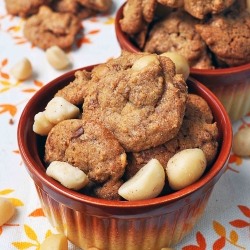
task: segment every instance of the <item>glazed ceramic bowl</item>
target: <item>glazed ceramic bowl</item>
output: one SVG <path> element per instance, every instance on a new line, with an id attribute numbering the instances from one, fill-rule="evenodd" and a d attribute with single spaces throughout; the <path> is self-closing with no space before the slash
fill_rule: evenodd
<path id="1" fill-rule="evenodd" d="M 212 91 L 218 98 L 221 102 L 225 108 L 232 122 L 238 120 L 249 112 L 250 112 L 250 63 L 245 65 L 235 67 L 220 69 L 197 69 L 191 68 L 190 72 L 190 76 L 196 79 L 202 83 Z M 126 33 L 122 32 L 119 20 L 123 19 L 123 10 L 125 3 L 119 8 L 116 16 L 115 23 L 116 36 L 122 50 L 126 50 L 132 52 L 138 52 L 141 50 L 133 42 Z"/>
<path id="2" fill-rule="evenodd" d="M 219 134 L 219 151 L 214 163 L 197 182 L 184 189 L 168 195 L 147 200 L 137 201 L 111 201 L 90 197 L 66 188 L 56 181 L 46 175 L 43 160 L 45 138 L 34 133 L 32 129 L 35 114 L 44 110 L 45 106 L 57 91 L 74 80 L 74 71 L 71 71 L 48 83 L 32 97 L 24 109 L 18 125 L 18 143 L 20 152 L 28 172 L 33 180 L 45 214 L 53 226 L 65 234 L 72 243 L 83 249 L 95 247 L 101 250 L 131 250 L 152 249 L 159 250 L 164 247 L 172 246 L 176 244 L 191 231 L 202 215 L 206 206 L 214 186 L 224 172 L 230 153 L 232 142 L 232 132 L 230 120 L 223 106 L 214 95 L 203 85 L 190 77 L 187 81 L 190 92 L 200 95 L 208 102 L 218 126 Z M 90 66 L 83 69 L 90 70 L 94 67 Z"/>

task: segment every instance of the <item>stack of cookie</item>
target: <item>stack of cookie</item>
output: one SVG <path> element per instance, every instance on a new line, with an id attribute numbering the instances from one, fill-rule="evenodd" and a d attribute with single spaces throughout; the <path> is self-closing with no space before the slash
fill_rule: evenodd
<path id="1" fill-rule="evenodd" d="M 250 14 L 247 9 L 247 5 L 245 0 L 229 0 L 223 1 L 207 0 L 203 1 L 191 0 L 153 0 L 149 1 L 135 0 L 128 0 L 123 11 L 124 17 L 120 22 L 122 31 L 126 32 L 142 51 L 160 54 L 169 51 L 174 51 L 184 56 L 188 61 L 191 68 L 204 69 L 208 69 L 232 67 L 242 65 L 250 62 L 250 48 L 249 44 L 250 30 Z"/>
<path id="2" fill-rule="evenodd" d="M 76 72 L 74 81 L 56 93 L 54 97 L 59 97 L 81 108 L 82 112 L 81 116 L 73 119 L 61 121 L 54 126 L 47 135 L 44 161 L 48 165 L 55 161 L 65 162 L 82 170 L 89 177 L 89 182 L 80 192 L 95 197 L 112 200 L 121 200 L 118 191 L 122 184 L 133 176 L 152 159 L 157 159 L 164 169 L 172 156 L 185 149 L 199 148 L 203 151 L 206 159 L 207 166 L 211 165 L 216 157 L 218 146 L 218 129 L 209 106 L 204 99 L 197 95 L 188 93 L 188 88 L 182 74 L 176 74 L 175 65 L 168 57 L 144 52 L 133 54 L 124 50 L 119 57 L 108 62 L 94 67 L 92 71 L 80 70 Z M 161 195 L 174 191 L 169 189 L 167 180 Z"/>
<path id="3" fill-rule="evenodd" d="M 27 20 L 24 26 L 24 36 L 35 45 L 45 50 L 51 46 L 56 45 L 61 48 L 66 48 L 72 44 L 77 33 L 81 28 L 81 20 L 100 12 L 108 11 L 112 4 L 112 0 L 102 0 L 98 1 L 82 0 L 27 0 L 23 1 L 5 0 L 7 10 L 9 14 L 16 15 L 23 17 L 27 17 Z"/>

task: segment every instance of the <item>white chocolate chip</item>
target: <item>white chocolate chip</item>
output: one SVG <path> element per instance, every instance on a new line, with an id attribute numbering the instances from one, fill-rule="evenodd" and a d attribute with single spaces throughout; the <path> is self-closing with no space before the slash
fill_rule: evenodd
<path id="1" fill-rule="evenodd" d="M 47 105 L 45 109 L 44 113 L 46 117 L 51 123 L 56 124 L 63 120 L 75 118 L 78 116 L 80 111 L 79 108 L 69 102 L 63 98 L 61 97 L 54 97 Z"/>
<path id="2" fill-rule="evenodd" d="M 54 161 L 50 163 L 50 164 L 46 171 L 46 174 L 59 182 L 64 186 L 70 189 L 77 190 L 81 189 L 82 188 L 88 183 L 88 179 L 86 174 L 83 171 L 76 167 L 72 166 L 66 162 Z"/>
<path id="3" fill-rule="evenodd" d="M 13 66 L 10 70 L 10 74 L 14 76 L 16 79 L 20 80 L 24 80 L 28 78 L 32 75 L 32 66 L 30 62 L 27 58 L 23 58 Z"/>
<path id="4" fill-rule="evenodd" d="M 52 234 L 44 240 L 40 246 L 40 250 L 68 250 L 68 241 L 66 236 L 62 234 Z"/>
<path id="5" fill-rule="evenodd" d="M 55 68 L 59 70 L 65 69 L 65 68 L 69 66 L 70 63 L 68 58 L 66 54 L 62 49 L 55 45 L 51 47 L 46 50 L 46 57 L 49 63 Z"/>
<path id="6" fill-rule="evenodd" d="M 10 220 L 13 215 L 14 215 L 15 211 L 15 207 L 13 203 L 8 199 L 4 197 L 0 197 L 0 226 L 1 226 L 7 222 L 9 220 Z"/>
<path id="7" fill-rule="evenodd" d="M 137 200 L 143 200 L 153 198 L 158 196 L 162 190 L 164 186 L 165 182 L 165 173 L 163 168 L 159 161 L 155 159 L 152 159 L 144 166 L 131 178 L 127 181 L 119 188 L 118 193 L 121 196 L 125 199 L 128 200 L 132 201 Z"/>
<path id="8" fill-rule="evenodd" d="M 48 134 L 52 128 L 53 128 L 55 124 L 51 123 L 46 117 L 44 113 L 45 112 L 38 112 L 40 113 L 36 114 L 34 118 L 33 131 L 38 134 L 43 136 L 48 135 Z"/>
<path id="9" fill-rule="evenodd" d="M 195 182 L 201 177 L 205 170 L 207 165 L 205 155 L 203 151 L 200 149 L 197 148 L 193 149 L 186 149 L 179 152 L 169 159 L 166 169 L 166 174 L 169 182 L 169 186 L 173 189 L 175 190 L 179 190 L 184 188 L 190 185 Z"/>

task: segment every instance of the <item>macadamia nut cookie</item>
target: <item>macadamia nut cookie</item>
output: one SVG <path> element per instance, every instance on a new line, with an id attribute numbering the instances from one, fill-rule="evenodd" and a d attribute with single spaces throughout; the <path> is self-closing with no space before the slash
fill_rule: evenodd
<path id="1" fill-rule="evenodd" d="M 90 120 L 94 120 L 101 123 L 111 131 L 122 145 L 126 152 L 136 152 L 160 145 L 173 138 L 179 131 L 185 111 L 187 95 L 187 87 L 182 75 L 176 75 L 174 63 L 168 58 L 154 54 L 142 53 L 135 54 L 123 51 L 120 57 L 108 62 L 104 65 L 97 66 L 92 73 L 91 83 L 88 89 L 88 93 L 84 99 L 83 110 L 83 119 Z"/>
<path id="2" fill-rule="evenodd" d="M 131 178 L 138 170 L 153 158 L 157 159 L 165 168 L 170 158 L 175 154 L 185 149 L 200 148 L 204 152 L 206 159 L 208 165 L 211 165 L 216 155 L 218 146 L 217 140 L 218 132 L 217 125 L 213 121 L 213 117 L 210 109 L 205 100 L 198 96 L 193 94 L 189 94 L 188 100 L 186 106 L 186 110 L 182 125 L 176 137 L 169 141 L 163 144 L 153 148 L 139 152 L 135 153 L 128 153 L 128 163 L 125 175 L 127 179 Z"/>
<path id="3" fill-rule="evenodd" d="M 73 14 L 79 18 L 81 20 L 89 17 L 97 13 L 95 10 L 88 8 L 85 6 L 84 6 L 76 0 L 54 0 L 50 5 L 53 10 L 53 11 L 63 13 L 69 13 Z"/>
<path id="4" fill-rule="evenodd" d="M 196 31 L 200 34 L 202 38 L 206 43 L 209 48 L 216 56 L 220 60 L 225 63 L 229 66 L 237 66 L 245 64 L 250 62 L 250 48 L 249 44 L 250 38 L 250 13 L 247 11 L 237 12 L 234 8 L 228 12 L 218 15 L 214 15 L 213 17 L 203 24 L 196 24 Z"/>
<path id="5" fill-rule="evenodd" d="M 62 89 L 58 91 L 55 95 L 55 96 L 59 96 L 62 97 L 69 102 L 75 105 L 79 105 L 82 104 L 86 95 L 87 88 L 91 78 L 91 72 L 89 72 L 85 70 L 81 71 L 79 70 L 75 72 L 75 79 Z"/>
<path id="6" fill-rule="evenodd" d="M 75 16 L 71 14 L 67 13 L 61 13 L 53 12 L 49 7 L 45 6 L 41 6 L 38 13 L 28 18 L 24 26 L 24 35 L 26 38 L 37 46 L 45 50 L 46 49 L 54 45 L 56 45 L 61 48 L 65 48 L 69 46 L 73 43 L 76 34 L 80 28 L 80 20 Z"/>
<path id="7" fill-rule="evenodd" d="M 110 8 L 112 4 L 112 1 L 110 0 L 76 0 L 84 6 L 90 9 L 100 12 L 108 11 Z"/>
<path id="8" fill-rule="evenodd" d="M 196 18 L 201 19 L 202 19 L 208 14 L 217 14 L 222 12 L 232 5 L 235 1 L 236 0 L 184 0 L 184 9 L 189 13 Z"/>
<path id="9" fill-rule="evenodd" d="M 90 181 L 91 181 L 95 191 L 93 191 L 100 199 L 103 196 L 108 197 L 108 196 L 112 197 L 115 195 L 111 195 L 114 191 L 111 187 L 112 185 L 115 190 L 117 195 L 117 190 L 122 183 L 121 178 L 123 176 L 127 162 L 126 157 L 126 153 L 112 133 L 102 125 L 92 121 L 87 122 L 80 119 L 75 119 L 71 120 L 65 120 L 57 124 L 50 132 L 47 138 L 45 148 L 45 162 L 49 164 L 54 161 L 61 161 L 69 163 L 69 164 L 82 170 L 87 176 Z M 109 194 L 103 195 L 102 187 L 109 190 Z"/>
<path id="10" fill-rule="evenodd" d="M 154 17 L 154 13 L 157 5 L 157 1 L 155 0 L 128 0 L 124 8 L 123 15 L 124 15 L 123 19 L 120 20 L 121 29 L 128 34 L 133 37 L 136 42 L 140 48 L 142 48 L 145 42 L 149 24 L 151 23 Z"/>
<path id="11" fill-rule="evenodd" d="M 174 52 L 178 53 L 186 58 L 191 68 L 207 69 L 211 67 L 212 63 L 210 54 L 208 53 L 206 43 L 202 39 L 199 33 L 195 29 L 195 25 L 199 23 L 199 21 L 186 12 L 181 9 L 176 10 L 178 11 L 173 11 L 163 19 L 153 25 L 151 30 L 149 32 L 148 38 L 146 42 L 143 50 L 147 52 L 160 54 L 166 52 Z"/>
<path id="12" fill-rule="evenodd" d="M 15 0 L 5 0 L 5 5 L 8 13 L 14 15 L 18 15 L 24 17 L 28 16 L 29 15 L 37 13 L 40 6 L 43 5 L 48 5 L 53 0 L 23 0 L 19 1 Z"/>

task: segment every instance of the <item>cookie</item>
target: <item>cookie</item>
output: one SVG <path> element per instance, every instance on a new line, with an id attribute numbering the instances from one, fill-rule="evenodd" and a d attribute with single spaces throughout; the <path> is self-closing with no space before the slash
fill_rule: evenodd
<path id="1" fill-rule="evenodd" d="M 228 66 L 232 67 L 242 65 L 250 62 L 250 49 L 249 45 L 250 35 L 250 14 L 248 11 L 244 10 L 239 13 L 233 5 L 232 11 L 230 10 L 222 14 L 212 16 L 211 19 L 203 24 L 196 25 L 196 31 L 200 34 L 202 38 L 206 43 L 210 50 L 216 55 L 217 59 L 223 62 Z"/>
<path id="2" fill-rule="evenodd" d="M 80 25 L 80 20 L 75 16 L 71 14 L 67 13 L 61 13 L 53 12 L 49 7 L 45 6 L 41 6 L 38 13 L 28 18 L 24 26 L 24 36 L 30 41 L 37 46 L 45 50 L 46 49 L 54 45 L 56 45 L 61 48 L 65 48 L 71 45 L 74 41 L 75 36 L 79 30 L 81 26 Z"/>
<path id="3" fill-rule="evenodd" d="M 175 65 L 169 58 L 157 55 L 153 55 L 143 52 L 135 54 L 129 52 L 123 51 L 119 57 L 104 64 L 96 67 L 92 74 L 91 84 L 89 85 L 88 92 L 84 100 L 83 109 L 83 118 L 87 120 L 95 120 L 107 127 L 115 136 L 127 152 L 136 152 L 160 145 L 173 138 L 178 132 L 182 123 L 185 110 L 187 95 L 187 86 L 182 76 L 175 73 Z M 140 59 L 144 59 L 143 67 L 138 70 L 137 66 Z M 146 61 L 149 57 L 150 61 Z"/>
<path id="4" fill-rule="evenodd" d="M 204 19 L 204 17 L 208 14 L 218 14 L 222 12 L 231 6 L 235 1 L 235 0 L 189 0 L 184 0 L 184 9 L 190 14 L 196 18 L 200 19 Z"/>
<path id="5" fill-rule="evenodd" d="M 145 43 L 149 25 L 152 21 L 154 17 L 155 10 L 157 5 L 157 1 L 155 0 L 129 0 L 126 4 L 123 11 L 123 17 L 120 21 L 120 23 L 122 31 L 130 35 L 140 48 L 142 48 Z"/>
<path id="6" fill-rule="evenodd" d="M 67 85 L 62 89 L 58 91 L 55 95 L 55 96 L 59 96 L 62 97 L 69 102 L 75 105 L 78 105 L 83 104 L 84 99 L 86 95 L 86 91 L 90 80 L 91 78 L 91 72 L 89 72 L 85 70 L 81 71 L 82 70 L 79 70 L 75 72 L 75 79 Z"/>
<path id="7" fill-rule="evenodd" d="M 117 190 L 122 183 L 121 177 L 123 176 L 127 162 L 126 157 L 126 153 L 112 133 L 103 126 L 95 122 L 91 121 L 87 122 L 80 119 L 75 119 L 71 120 L 65 120 L 57 124 L 50 132 L 47 138 L 45 146 L 45 154 L 44 159 L 47 165 L 53 161 L 61 161 L 66 162 L 84 171 L 92 184 L 91 191 L 96 196 L 100 198 L 112 198 L 117 199 L 118 195 Z"/>
<path id="8" fill-rule="evenodd" d="M 20 1 L 14 0 L 5 0 L 5 6 L 8 13 L 14 15 L 18 15 L 24 17 L 25 17 L 38 12 L 39 7 L 42 5 L 47 5 L 53 0 L 24 0 Z"/>
<path id="9" fill-rule="evenodd" d="M 63 13 L 69 13 L 73 14 L 82 20 L 87 18 L 97 13 L 97 12 L 80 4 L 77 0 L 54 0 L 50 5 L 53 10 L 53 11 Z"/>
<path id="10" fill-rule="evenodd" d="M 178 8 L 183 6 L 184 4 L 184 0 L 157 0 L 157 2 L 165 6 L 168 6 L 174 8 Z"/>
<path id="11" fill-rule="evenodd" d="M 185 114 L 182 125 L 179 132 L 176 137 L 169 141 L 163 144 L 153 148 L 143 151 L 136 153 L 131 153 L 127 154 L 128 158 L 128 164 L 126 168 L 125 179 L 128 179 L 135 175 L 138 170 L 149 162 L 152 158 L 156 158 L 162 165 L 165 168 L 169 160 L 173 155 L 182 150 L 190 148 L 199 148 L 203 150 L 205 154 L 207 160 L 207 164 L 211 165 L 216 156 L 218 145 L 217 139 L 218 133 L 217 125 L 213 121 L 213 117 L 210 109 L 206 102 L 202 98 L 198 96 L 193 94 L 189 94 Z"/>
<path id="12" fill-rule="evenodd" d="M 188 61 L 190 67 L 193 68 L 204 69 L 208 69 L 212 68 L 212 64 L 211 55 L 208 53 L 206 43 L 202 39 L 199 33 L 195 30 L 195 25 L 199 23 L 200 21 L 196 19 L 186 12 L 181 9 L 174 11 L 169 14 L 163 19 L 154 24 L 150 30 L 145 46 L 143 50 L 147 52 L 160 54 L 166 52 L 176 52 L 185 57 Z"/>
<path id="13" fill-rule="evenodd" d="M 98 12 L 102 12 L 110 10 L 110 9 L 112 5 L 112 0 L 76 0 L 82 5 L 88 8 Z"/>

